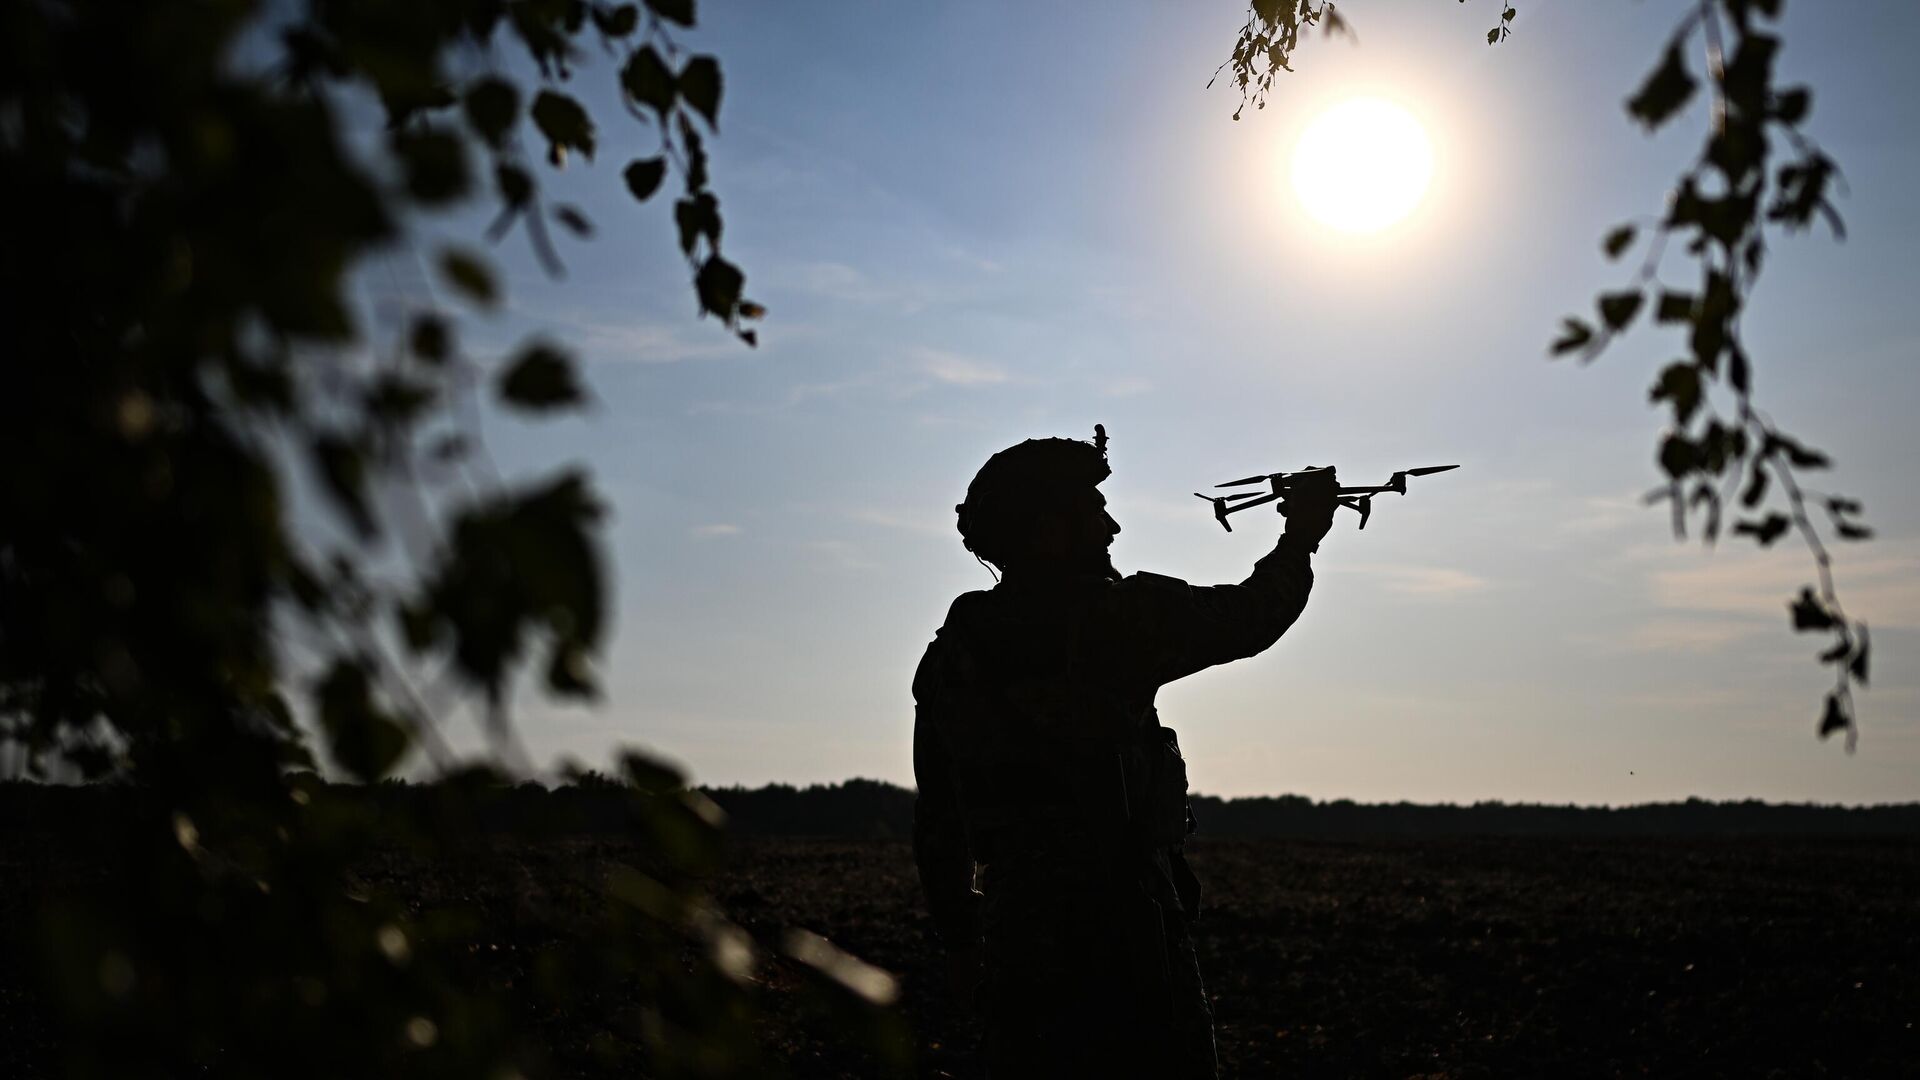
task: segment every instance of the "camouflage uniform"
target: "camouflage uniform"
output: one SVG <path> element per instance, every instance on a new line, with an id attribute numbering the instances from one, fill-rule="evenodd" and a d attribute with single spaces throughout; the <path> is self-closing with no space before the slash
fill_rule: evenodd
<path id="1" fill-rule="evenodd" d="M 937 929 L 951 948 L 983 944 L 989 1068 L 993 1077 L 1093 1075 L 1215 1076 L 1211 1020 L 1187 927 L 1198 911 L 1198 885 L 1180 850 L 1192 826 L 1183 765 L 1171 730 L 1160 726 L 1153 701 L 1158 687 L 1210 666 L 1255 654 L 1271 646 L 1301 613 L 1313 580 L 1307 546 L 1285 536 L 1242 584 L 1198 588 L 1158 574 L 1030 582 L 1011 574 L 995 588 L 958 597 L 915 674 L 916 861 Z"/>

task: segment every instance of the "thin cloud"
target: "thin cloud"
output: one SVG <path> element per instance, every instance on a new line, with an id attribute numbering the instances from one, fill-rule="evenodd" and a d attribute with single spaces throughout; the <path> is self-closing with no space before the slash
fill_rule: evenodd
<path id="1" fill-rule="evenodd" d="M 1456 568 L 1397 563 L 1362 563 L 1340 565 L 1331 569 L 1336 573 L 1362 575 L 1372 580 L 1383 590 L 1397 594 L 1421 597 L 1455 597 L 1479 591 L 1488 586 L 1486 579 Z"/>
<path id="2" fill-rule="evenodd" d="M 1642 623 L 1629 632 L 1626 639 L 1626 646 L 1630 651 L 1709 653 L 1716 652 L 1735 642 L 1762 632 L 1764 628 L 1755 620 L 1686 618 L 1661 617 Z"/>
<path id="3" fill-rule="evenodd" d="M 690 531 L 693 536 L 704 538 L 727 537 L 741 535 L 744 531 L 739 525 L 728 523 L 712 523 L 693 527 Z"/>
<path id="4" fill-rule="evenodd" d="M 1647 582 L 1655 604 L 1669 610 L 1743 615 L 1785 626 L 1790 599 L 1817 577 L 1810 553 L 1798 546 L 1762 551 L 1726 546 L 1708 553 L 1695 548 L 1669 548 L 1644 554 L 1670 565 L 1649 571 Z M 1901 550 L 1877 550 L 1873 545 L 1843 547 L 1836 551 L 1834 572 L 1840 597 L 1849 615 L 1880 627 L 1920 628 L 1920 556 Z"/>
<path id="5" fill-rule="evenodd" d="M 996 366 L 953 352 L 923 347 L 917 347 L 912 352 L 922 371 L 937 381 L 950 385 L 969 387 L 1004 383 L 1010 380 L 1009 374 Z"/>

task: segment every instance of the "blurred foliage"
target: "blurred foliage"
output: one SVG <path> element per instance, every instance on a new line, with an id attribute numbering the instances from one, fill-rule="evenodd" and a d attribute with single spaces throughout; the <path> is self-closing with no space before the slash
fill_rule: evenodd
<path id="1" fill-rule="evenodd" d="M 634 198 L 650 202 L 676 176 L 673 216 L 699 310 L 752 345 L 743 273 L 721 255 L 722 221 L 702 141 L 714 131 L 724 87 L 718 63 L 678 44 L 695 19 L 692 0 L 589 4 L 575 0 L 310 0 L 133 5 L 0 0 L 0 342 L 0 770 L 34 777 L 108 779 L 128 789 L 100 859 L 111 880 L 11 930 L 35 937 L 59 1003 L 67 1068 L 82 1076 L 539 1076 L 552 1067 L 531 1017 L 585 995 L 619 995 L 628 1024 L 594 1052 L 608 1068 L 667 1076 L 763 1075 L 772 1067 L 754 1038 L 760 957 L 782 951 L 817 973 L 821 996 L 887 1062 L 905 1052 L 882 978 L 816 939 L 754 941 L 713 909 L 698 884 L 719 854 L 720 815 L 670 767 L 629 753 L 615 781 L 654 861 L 607 876 L 591 947 L 542 954 L 530 986 L 499 986 L 472 974 L 469 918 L 456 905 L 424 914 L 358 876 L 383 845 L 452 853 L 468 842 L 467 818 L 519 761 L 510 713 L 517 692 L 590 699 L 608 618 L 598 496 L 581 473 L 508 482 L 493 472 L 479 445 L 480 395 L 535 419 L 582 406 L 589 398 L 565 349 L 537 340 L 494 362 L 462 345 L 459 311 L 499 308 L 503 280 L 480 249 L 456 244 L 415 251 L 433 223 L 480 198 L 498 204 L 487 238 L 519 230 L 550 272 L 563 272 L 551 225 L 584 239 L 596 226 L 547 192 L 563 171 L 591 165 L 607 140 L 571 84 L 577 70 L 611 74 L 606 92 L 659 148 L 622 168 Z M 362 268 L 404 256 L 432 266 L 455 303 L 407 312 L 391 342 L 372 339 Z M 443 777 L 433 796 L 368 813 L 364 804 L 321 797 L 308 731 L 340 773 L 373 783 L 418 753 Z M 463 761 L 437 727 L 464 704 L 482 719 L 491 751 Z"/>
<path id="2" fill-rule="evenodd" d="M 1690 519 L 1710 546 L 1726 531 L 1767 548 L 1791 529 L 1802 537 L 1814 560 L 1817 580 L 1788 601 L 1792 630 L 1829 635 L 1818 660 L 1835 671 L 1815 728 L 1822 738 L 1841 731 L 1851 752 L 1858 733 L 1852 689 L 1869 679 L 1870 640 L 1867 626 L 1845 614 L 1835 588 L 1826 536 L 1849 542 L 1870 539 L 1858 499 L 1807 488 L 1800 474 L 1830 467 L 1829 457 L 1781 428 L 1753 402 L 1754 371 L 1741 323 L 1768 255 L 1767 231 L 1804 232 L 1819 218 L 1840 239 L 1845 230 L 1830 197 L 1841 182 L 1839 168 L 1803 130 L 1813 102 L 1809 87 L 1776 85 L 1773 66 L 1782 43 L 1777 27 L 1785 0 L 1690 0 L 1654 67 L 1624 105 L 1630 118 L 1650 132 L 1680 117 L 1697 98 L 1704 73 L 1709 106 L 1702 147 L 1666 198 L 1662 214 L 1609 229 L 1600 246 L 1608 260 L 1620 260 L 1639 245 L 1644 254 L 1626 285 L 1598 294 L 1593 315 L 1567 317 L 1549 352 L 1590 361 L 1642 318 L 1683 335 L 1683 353 L 1658 373 L 1649 399 L 1670 411 L 1670 423 L 1658 441 L 1656 459 L 1666 479 L 1647 501 L 1669 503 L 1675 537 L 1684 539 Z M 1235 120 L 1249 102 L 1263 109 L 1275 74 L 1288 70 L 1302 32 L 1319 25 L 1329 34 L 1352 31 L 1330 0 L 1253 0 L 1229 61 L 1221 65 L 1243 96 Z M 1680 246 L 1694 279 L 1690 285 L 1667 285 L 1661 272 L 1671 244 Z M 1509 38 L 1519 11 L 1502 1 L 1488 45 Z M 1688 58 L 1697 43 L 1703 59 L 1698 67 Z"/>

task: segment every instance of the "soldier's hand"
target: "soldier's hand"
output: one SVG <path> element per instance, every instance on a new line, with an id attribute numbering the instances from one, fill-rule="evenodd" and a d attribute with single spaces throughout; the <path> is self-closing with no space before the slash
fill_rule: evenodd
<path id="1" fill-rule="evenodd" d="M 1282 509 L 1287 517 L 1286 534 L 1302 542 L 1310 549 L 1315 548 L 1331 528 L 1338 503 L 1338 482 L 1334 468 L 1329 468 L 1293 478 Z"/>
<path id="2" fill-rule="evenodd" d="M 984 964 L 982 952 L 977 942 L 963 946 L 949 949 L 947 955 L 947 971 L 949 990 L 955 1002 L 963 1008 L 971 1010 L 977 1008 L 980 990 L 984 980 Z"/>

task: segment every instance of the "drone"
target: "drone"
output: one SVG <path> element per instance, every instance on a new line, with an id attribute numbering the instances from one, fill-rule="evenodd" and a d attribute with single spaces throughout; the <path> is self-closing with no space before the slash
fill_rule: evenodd
<path id="1" fill-rule="evenodd" d="M 1229 532 L 1233 531 L 1227 517 L 1237 512 L 1286 498 L 1290 493 L 1293 482 L 1302 477 L 1332 472 L 1332 467 L 1317 467 L 1290 473 L 1259 475 L 1219 484 L 1215 488 L 1239 487 L 1264 484 L 1270 486 L 1267 492 L 1249 491 L 1217 496 L 1194 493 L 1199 498 L 1212 504 L 1214 518 Z M 1336 489 L 1339 505 L 1356 511 L 1360 516 L 1359 528 L 1364 529 L 1371 513 L 1373 495 L 1390 492 L 1405 495 L 1408 477 L 1429 475 L 1456 469 L 1458 465 L 1442 465 L 1395 471 L 1386 484 L 1373 486 L 1340 487 Z"/>

